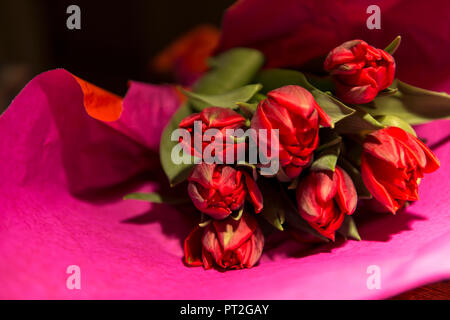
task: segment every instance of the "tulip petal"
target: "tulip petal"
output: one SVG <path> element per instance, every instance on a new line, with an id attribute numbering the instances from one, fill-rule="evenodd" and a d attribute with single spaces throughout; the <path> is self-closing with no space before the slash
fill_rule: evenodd
<path id="1" fill-rule="evenodd" d="M 436 156 L 423 142 L 418 139 L 416 141 L 421 147 L 427 158 L 426 167 L 425 165 L 424 172 L 426 173 L 430 173 L 436 171 L 440 166 L 440 162 L 438 158 Z"/>
<path id="2" fill-rule="evenodd" d="M 199 191 L 196 185 L 192 183 L 191 182 L 188 186 L 187 190 L 188 194 L 196 208 L 203 212 L 207 209 L 208 205 L 207 206 L 207 201 L 202 195 Z"/>
<path id="3" fill-rule="evenodd" d="M 300 215 L 316 230 L 322 235 L 334 241 L 335 239 L 335 232 L 342 224 L 346 213 L 340 206 L 340 197 L 344 196 L 336 194 L 343 189 L 339 187 L 341 176 L 338 172 L 326 171 L 313 171 L 301 181 L 297 188 L 296 197 Z"/>
<path id="4" fill-rule="evenodd" d="M 337 176 L 337 196 L 339 197 L 340 203 L 345 211 L 346 215 L 351 215 L 355 211 L 357 204 L 358 198 L 354 184 L 350 177 L 344 170 L 339 167 L 336 167 L 335 172 Z"/>
<path id="5" fill-rule="evenodd" d="M 246 262 L 245 264 L 247 268 L 249 268 L 253 266 L 259 261 L 261 256 L 263 252 L 264 244 L 264 236 L 260 228 L 256 228 L 252 238 L 251 236 L 252 246 L 251 253 Z"/>
<path id="6" fill-rule="evenodd" d="M 202 110 L 200 114 L 203 121 L 210 127 L 218 128 L 231 126 L 236 125 L 241 125 L 245 123 L 245 118 L 236 112 L 232 110 L 227 108 L 215 107 L 210 107 Z"/>
<path id="7" fill-rule="evenodd" d="M 298 207 L 301 215 L 304 219 L 310 222 L 315 220 L 319 217 L 321 213 L 321 209 L 320 205 L 317 200 L 316 195 L 316 180 L 313 175 L 309 175 L 301 180 L 298 186 L 296 191 Z"/>
<path id="8" fill-rule="evenodd" d="M 188 236 L 185 240 L 184 245 L 185 262 L 189 265 L 194 266 L 203 266 L 202 255 L 202 238 L 204 229 L 196 226 Z"/>
<path id="9" fill-rule="evenodd" d="M 195 113 L 188 116 L 181 121 L 179 125 L 180 128 L 188 128 L 193 126 L 195 121 L 201 121 L 201 117 L 199 113 Z"/>
<path id="10" fill-rule="evenodd" d="M 283 169 L 286 175 L 289 179 L 293 179 L 299 176 L 303 170 L 303 167 L 299 165 L 296 165 L 291 163 L 284 166 Z"/>
<path id="11" fill-rule="evenodd" d="M 261 256 L 263 250 L 264 244 L 264 237 L 262 231 L 258 228 L 256 228 L 253 236 L 248 239 L 243 245 L 236 250 L 236 254 L 238 255 L 241 262 L 241 268 L 250 268 L 254 266 L 259 260 Z"/>
<path id="12" fill-rule="evenodd" d="M 233 250 L 240 246 L 246 241 L 247 241 L 257 227 L 256 221 L 248 214 L 244 214 L 238 221 L 228 218 L 227 220 L 217 221 L 213 221 L 212 225 L 214 226 L 220 244 L 224 251 Z"/>
<path id="13" fill-rule="evenodd" d="M 79 85 L 83 93 L 84 99 L 84 105 L 87 113 L 94 118 L 98 120 L 105 121 L 115 121 L 119 119 L 121 115 L 123 109 L 122 104 L 122 99 L 118 96 L 109 92 L 75 76 L 73 76 Z"/>
<path id="14" fill-rule="evenodd" d="M 215 228 L 213 226 L 211 222 L 206 228 L 203 235 L 202 240 L 202 244 L 205 251 L 209 253 L 214 260 L 214 261 L 219 262 L 222 258 L 224 251 L 224 250 L 219 241 L 215 232 Z M 205 265 L 211 265 L 211 263 L 204 260 Z M 209 260 L 207 255 L 204 254 L 206 260 Z"/>
<path id="15" fill-rule="evenodd" d="M 376 180 L 373 172 L 367 158 L 368 156 L 363 153 L 361 160 L 361 172 L 364 183 L 367 188 L 374 197 L 388 209 L 395 214 L 398 209 L 401 205 L 390 195 L 382 184 Z"/>
<path id="16" fill-rule="evenodd" d="M 319 115 L 319 124 L 325 127 L 329 127 L 331 126 L 333 122 L 330 116 L 316 103 L 316 105 L 315 107 Z"/>
<path id="17" fill-rule="evenodd" d="M 430 149 L 422 142 L 418 139 L 409 133 L 398 128 L 394 127 L 390 127 L 386 129 L 391 135 L 397 137 L 404 146 L 410 150 L 411 156 L 415 157 L 416 162 L 421 168 L 426 169 L 426 173 L 432 172 L 438 169 L 440 165 L 440 162 Z"/>
<path id="18" fill-rule="evenodd" d="M 263 197 L 261 192 L 257 184 L 253 179 L 248 173 L 244 172 L 246 187 L 247 185 L 248 195 L 249 195 L 253 205 L 255 209 L 255 213 L 259 213 L 262 211 L 263 207 Z"/>
<path id="19" fill-rule="evenodd" d="M 222 169 L 220 179 L 217 180 L 217 186 L 213 186 L 217 188 L 219 188 L 218 189 L 222 195 L 229 195 L 233 193 L 238 187 L 241 183 L 241 173 L 229 166 L 224 166 Z"/>
<path id="20" fill-rule="evenodd" d="M 381 129 L 383 130 L 378 130 L 372 133 L 367 136 L 363 146 L 365 152 L 385 162 L 398 168 L 405 168 L 407 165 L 405 153 L 402 147 L 397 144 L 393 136 L 387 133 L 386 129 Z"/>
<path id="21" fill-rule="evenodd" d="M 337 191 L 338 181 L 339 176 L 331 171 L 320 171 L 313 174 L 314 178 L 315 193 L 317 201 L 321 204 L 328 202 L 335 197 Z"/>
<path id="22" fill-rule="evenodd" d="M 281 105 L 291 112 L 299 115 L 306 119 L 310 117 L 313 112 L 315 108 L 315 101 L 311 93 L 302 87 L 294 85 L 288 85 L 277 89 L 273 90 L 268 93 L 268 98 L 276 102 L 277 104 Z"/>
<path id="23" fill-rule="evenodd" d="M 402 147 L 405 151 L 404 152 L 405 153 L 404 157 L 411 157 L 413 165 L 423 168 L 426 166 L 427 159 L 423 150 L 421 146 L 417 143 L 418 139 L 409 133 L 400 128 L 396 127 L 389 127 L 385 129 L 374 133 L 386 134 L 393 138 L 396 143 L 400 144 L 398 150 L 402 151 Z"/>
<path id="24" fill-rule="evenodd" d="M 204 162 L 202 162 L 194 167 L 188 179 L 190 181 L 192 181 L 198 183 L 204 187 L 204 188 L 209 189 L 213 176 L 214 170 L 216 166 L 215 164 L 208 164 Z"/>

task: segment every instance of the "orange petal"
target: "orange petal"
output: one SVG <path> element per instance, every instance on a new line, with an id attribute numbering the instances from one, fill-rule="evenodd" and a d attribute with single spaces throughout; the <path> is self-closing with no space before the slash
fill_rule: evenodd
<path id="1" fill-rule="evenodd" d="M 79 84 L 84 96 L 84 105 L 87 113 L 92 117 L 98 120 L 105 121 L 115 121 L 119 119 L 123 110 L 122 99 L 121 97 L 109 92 L 75 76 L 76 75 L 72 75 Z"/>
<path id="2" fill-rule="evenodd" d="M 210 57 L 217 46 L 220 36 L 220 32 L 214 25 L 205 25 L 201 25 L 189 31 L 185 34 L 178 38 L 171 44 L 154 58 L 152 62 L 152 68 L 159 73 L 168 73 L 174 70 L 176 62 L 180 59 L 184 59 L 184 63 L 191 71 L 202 72 L 207 69 L 207 65 L 206 61 Z"/>

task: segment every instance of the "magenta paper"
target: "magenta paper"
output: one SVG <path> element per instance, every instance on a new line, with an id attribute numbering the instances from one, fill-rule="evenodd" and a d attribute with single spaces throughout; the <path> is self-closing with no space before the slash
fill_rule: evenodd
<path id="1" fill-rule="evenodd" d="M 186 267 L 183 263 L 182 241 L 195 224 L 192 213 L 171 207 L 121 199 L 128 192 L 157 190 L 166 185 L 157 154 L 162 129 L 179 103 L 179 98 L 172 86 L 158 86 L 132 82 L 123 103 L 124 109 L 120 120 L 108 123 L 93 119 L 85 112 L 82 89 L 72 75 L 62 68 L 38 75 L 23 89 L 0 119 L 0 298 L 25 299 L 357 299 L 386 298 L 421 285 L 450 278 L 450 121 L 442 120 L 417 127 L 418 136 L 423 138 L 441 161 L 441 168 L 423 179 L 420 188 L 420 200 L 396 215 L 359 213 L 361 242 L 351 240 L 312 248 L 290 241 L 265 251 L 259 265 L 251 269 L 223 272 Z M 370 31 L 365 27 L 364 14 L 354 15 L 357 10 L 365 11 L 371 1 L 360 1 L 350 11 L 333 1 L 318 2 L 278 0 L 264 2 L 265 6 L 255 6 L 257 0 L 244 0 L 233 6 L 226 14 L 223 28 L 222 49 L 238 46 L 253 46 L 265 51 L 270 66 L 300 65 L 315 57 L 321 56 L 340 43 L 353 38 L 361 38 L 381 48 L 399 34 L 404 38 L 396 56 L 399 79 L 425 88 L 450 92 L 450 43 L 447 18 L 448 4 L 444 1 L 428 1 L 412 5 L 405 1 L 382 1 L 382 30 Z M 66 285 L 67 267 L 75 264 L 81 269 L 81 290 L 69 290 Z M 368 289 L 367 282 L 372 265 L 380 269 L 381 289 Z M 294 56 L 295 49 L 309 48 L 314 51 Z"/>
<path id="2" fill-rule="evenodd" d="M 141 143 L 88 116 L 83 107 L 81 90 L 70 74 L 63 70 L 55 70 L 36 76 L 18 96 L 0 120 L 0 157 L 2 164 L 0 168 L 0 255 L 0 298 L 42 298 L 83 299 L 87 298 L 186 299 L 222 299 L 385 298 L 420 285 L 450 277 L 450 237 L 449 208 L 450 178 L 448 138 L 450 134 L 449 121 L 439 121 L 419 127 L 418 132 L 441 160 L 441 169 L 423 179 L 420 190 L 421 200 L 397 215 L 375 214 L 359 228 L 363 241 L 339 242 L 310 250 L 290 241 L 265 253 L 259 265 L 251 269 L 222 273 L 215 270 L 206 271 L 201 268 L 188 268 L 183 264 L 181 243 L 194 223 L 187 214 L 168 206 L 121 200 L 121 195 L 134 190 L 155 190 L 161 180 L 153 154 Z M 141 87 L 143 96 L 153 95 L 155 103 L 147 105 L 159 111 L 162 103 L 173 104 L 176 96 L 166 95 L 163 87 Z M 78 265 L 81 269 L 81 290 L 69 290 L 66 286 L 68 265 Z M 381 272 L 381 289 L 367 289 L 367 267 L 377 265 Z M 149 178 L 155 181 L 141 185 L 132 178 L 139 172 L 150 172 Z M 130 93 L 125 99 L 124 106 L 137 109 L 135 95 Z M 136 118 L 135 126 L 147 126 L 147 119 Z"/>

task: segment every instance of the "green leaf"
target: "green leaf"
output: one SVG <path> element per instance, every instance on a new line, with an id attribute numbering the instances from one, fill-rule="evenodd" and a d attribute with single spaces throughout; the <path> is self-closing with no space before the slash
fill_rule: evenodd
<path id="1" fill-rule="evenodd" d="M 390 88 L 399 90 L 395 94 L 387 96 L 377 96 L 371 103 L 364 105 L 364 109 L 373 116 L 382 115 L 393 115 L 398 117 L 411 124 L 418 124 L 423 123 L 437 119 L 446 119 L 450 118 L 450 95 L 443 93 L 426 90 L 407 84 L 397 79 Z"/>
<path id="2" fill-rule="evenodd" d="M 338 162 L 338 164 L 344 171 L 348 173 L 348 174 L 352 180 L 354 185 L 357 192 L 358 198 L 365 199 L 371 199 L 372 197 L 371 193 L 369 192 L 364 183 L 362 178 L 361 173 L 356 167 L 352 165 L 352 163 L 345 159 L 346 158 L 341 157 Z"/>
<path id="3" fill-rule="evenodd" d="M 374 117 L 377 121 L 386 126 L 394 127 L 398 127 L 410 133 L 416 137 L 417 137 L 416 133 L 412 127 L 407 122 L 400 118 L 392 115 L 382 115 L 380 116 L 376 116 Z"/>
<path id="4" fill-rule="evenodd" d="M 343 235 L 346 240 L 349 238 L 352 239 L 356 240 L 361 241 L 361 238 L 358 232 L 357 227 L 353 218 L 352 217 L 347 215 L 344 219 L 343 223 L 339 229 L 336 231 L 340 234 Z"/>
<path id="5" fill-rule="evenodd" d="M 392 55 L 393 55 L 399 46 L 401 42 L 401 36 L 397 36 L 384 50 L 385 51 Z"/>
<path id="6" fill-rule="evenodd" d="M 308 74 L 306 75 L 308 82 L 316 88 L 324 92 L 334 92 L 335 86 L 330 75 L 324 77 L 322 76 L 320 77 L 312 74 Z"/>
<path id="7" fill-rule="evenodd" d="M 249 103 L 255 104 L 259 104 L 259 102 L 265 99 L 267 99 L 267 96 L 259 92 L 257 93 L 256 93 L 254 97 L 251 98 L 253 99 L 250 99 Z"/>
<path id="8" fill-rule="evenodd" d="M 335 128 L 338 133 L 345 134 L 363 134 L 384 128 L 384 126 L 375 119 L 364 109 L 354 105 L 356 111 L 351 116 L 347 117 L 338 123 Z"/>
<path id="9" fill-rule="evenodd" d="M 391 88 L 389 87 L 383 90 L 378 93 L 378 97 L 385 96 L 393 95 L 397 93 L 398 91 L 398 89 L 396 88 Z"/>
<path id="10" fill-rule="evenodd" d="M 336 131 L 330 128 L 322 128 L 319 132 L 319 139 L 321 144 L 320 145 L 315 151 L 316 153 L 321 152 L 326 149 L 342 143 L 342 137 L 337 134 Z"/>
<path id="11" fill-rule="evenodd" d="M 284 231 L 283 226 L 282 226 L 285 220 L 284 211 L 281 207 L 276 205 L 272 202 L 273 203 L 268 203 L 266 202 L 263 210 L 261 213 L 264 218 L 272 225 L 277 229 L 281 231 Z"/>
<path id="12" fill-rule="evenodd" d="M 276 179 L 260 178 L 258 181 L 264 200 L 264 206 L 263 210 L 260 214 L 272 225 L 279 230 L 284 231 L 283 224 L 286 222 L 293 229 L 310 234 L 319 239 L 325 242 L 330 242 L 327 238 L 321 235 L 306 222 L 300 215 L 295 205 L 283 188 L 283 187 Z"/>
<path id="13" fill-rule="evenodd" d="M 284 69 L 268 69 L 260 72 L 256 78 L 256 82 L 263 84 L 263 89 L 266 93 L 277 88 L 288 85 L 298 85 L 303 87 L 309 91 L 316 89 L 314 86 L 309 83 L 305 75 L 301 72 L 292 70 Z"/>
<path id="14" fill-rule="evenodd" d="M 336 164 L 340 154 L 341 148 L 341 140 L 339 136 L 339 138 L 331 142 L 329 147 L 321 150 L 316 158 L 312 164 L 310 169 L 313 171 L 329 170 L 334 172 L 335 170 Z"/>
<path id="15" fill-rule="evenodd" d="M 209 62 L 212 69 L 197 81 L 193 88 L 193 91 L 200 94 L 206 94 L 211 95 L 222 94 L 241 87 L 250 83 L 256 74 L 262 66 L 264 62 L 264 55 L 259 51 L 254 49 L 244 48 L 234 48 L 223 53 L 216 57 L 212 58 Z"/>
<path id="16" fill-rule="evenodd" d="M 230 215 L 231 218 L 236 221 L 240 220 L 242 216 L 244 211 L 244 207 L 241 207 L 241 209 L 234 213 Z"/>
<path id="17" fill-rule="evenodd" d="M 280 231 L 284 230 L 282 225 L 285 221 L 285 209 L 283 201 L 279 201 L 279 193 L 281 188 L 277 180 L 275 179 L 259 178 L 258 182 L 264 201 L 263 209 L 260 214 L 273 226 Z"/>
<path id="18" fill-rule="evenodd" d="M 173 131 L 178 128 L 180 121 L 192 113 L 191 108 L 186 103 L 181 106 L 173 116 L 163 131 L 161 138 L 160 147 L 160 159 L 162 167 L 168 178 L 171 186 L 173 186 L 185 180 L 188 176 L 194 165 L 192 156 L 189 164 L 182 163 L 180 164 L 175 164 L 172 160 L 171 156 L 172 150 L 178 143 L 178 141 L 171 141 L 171 136 Z"/>
<path id="19" fill-rule="evenodd" d="M 210 95 L 206 94 L 202 94 L 183 90 L 183 92 L 189 99 L 189 101 L 195 110 L 200 111 L 206 108 L 211 106 L 235 109 L 239 107 L 237 103 L 242 102 L 246 102 L 250 100 L 257 92 L 261 90 L 262 85 L 258 84 L 251 84 L 230 91 L 222 94 Z"/>
<path id="20" fill-rule="evenodd" d="M 333 123 L 336 123 L 353 114 L 355 110 L 347 106 L 332 96 L 321 91 L 317 89 L 311 91 L 314 98 L 321 108 L 326 112 L 328 116 L 332 119 Z"/>
<path id="21" fill-rule="evenodd" d="M 205 227 L 212 222 L 212 219 L 207 215 L 202 212 L 201 211 L 201 216 L 200 223 L 198 225 L 203 228 L 204 227 Z"/>
<path id="22" fill-rule="evenodd" d="M 315 160 L 311 166 L 311 170 L 314 171 L 328 170 L 334 172 L 338 157 L 338 153 L 335 153 L 331 152 L 322 155 L 316 160 Z"/>
<path id="23" fill-rule="evenodd" d="M 258 104 L 256 103 L 251 103 L 239 102 L 237 103 L 238 105 L 240 110 L 245 117 L 249 118 L 253 117 L 252 116 L 256 111 Z"/>
<path id="24" fill-rule="evenodd" d="M 347 106 L 332 96 L 318 89 L 311 84 L 303 73 L 297 71 L 284 69 L 269 69 L 260 72 L 257 78 L 257 82 L 262 84 L 265 92 L 267 92 L 286 85 L 299 85 L 311 92 L 319 106 L 328 114 L 334 123 L 336 123 L 356 112 L 353 109 Z"/>
<path id="25" fill-rule="evenodd" d="M 162 195 L 158 193 L 130 193 L 123 197 L 124 200 L 137 200 L 150 202 L 155 203 L 175 204 L 179 204 L 188 203 L 189 199 L 171 197 L 166 195 Z"/>

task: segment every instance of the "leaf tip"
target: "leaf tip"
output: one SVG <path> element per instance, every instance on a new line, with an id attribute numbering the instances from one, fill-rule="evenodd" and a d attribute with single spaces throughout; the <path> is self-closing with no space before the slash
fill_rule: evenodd
<path id="1" fill-rule="evenodd" d="M 391 55 L 393 55 L 398 48 L 401 42 L 401 37 L 399 34 L 385 49 L 385 51 L 389 53 Z"/>
<path id="2" fill-rule="evenodd" d="M 133 199 L 133 195 L 135 194 L 132 193 L 130 194 L 128 194 L 122 197 L 123 200 L 132 200 Z"/>

